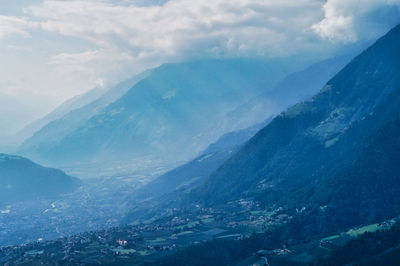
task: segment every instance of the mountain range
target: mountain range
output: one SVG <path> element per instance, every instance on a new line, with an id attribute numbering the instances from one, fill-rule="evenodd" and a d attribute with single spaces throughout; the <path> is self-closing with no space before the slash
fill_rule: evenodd
<path id="1" fill-rule="evenodd" d="M 318 256 L 331 261 L 368 262 L 368 257 L 353 253 L 342 259 L 337 253 L 361 249 L 370 256 L 376 254 L 372 264 L 380 258 L 390 262 L 398 261 L 398 228 L 396 224 L 400 202 L 399 190 L 400 152 L 400 29 L 398 25 L 355 58 L 324 84 L 316 95 L 309 99 L 295 86 L 303 86 L 314 76 L 300 75 L 287 83 L 275 81 L 287 93 L 306 100 L 293 105 L 288 101 L 282 100 L 288 109 L 258 125 L 243 130 L 231 117 L 240 118 L 238 110 L 251 110 L 251 104 L 266 93 L 257 88 L 271 86 L 256 78 L 265 75 L 265 69 L 246 67 L 251 72 L 248 77 L 235 76 L 244 65 L 243 60 L 218 73 L 215 68 L 222 69 L 216 61 L 211 64 L 193 63 L 166 65 L 152 71 L 151 75 L 137 83 L 122 96 L 61 140 L 66 159 L 73 156 L 84 160 L 90 154 L 106 155 L 109 151 L 115 159 L 140 154 L 166 152 L 170 157 L 199 154 L 195 159 L 161 176 L 135 192 L 132 198 L 137 205 L 126 218 L 122 227 L 82 234 L 52 242 L 57 248 L 46 242 L 0 250 L 15 262 L 20 262 L 21 254 L 25 254 L 26 262 L 86 263 L 180 265 L 223 264 L 248 265 L 247 261 L 260 261 L 266 264 L 271 256 L 286 258 L 295 253 L 289 261 L 299 265 L 307 265 L 314 259 L 319 264 Z M 210 130 L 217 120 L 225 122 L 217 126 L 218 134 Z M 331 243 L 334 239 L 343 241 L 337 245 L 349 248 L 344 250 Z M 321 80 L 315 77 L 309 93 Z M 307 69 L 315 75 L 321 66 Z M 212 143 L 212 139 L 219 140 L 210 145 L 199 145 L 205 142 Z M 83 154 L 75 153 L 79 146 Z M 302 244 L 301 253 L 295 251 Z M 254 83 L 247 83 L 249 76 Z M 310 249 L 319 253 L 307 253 Z"/>
<path id="2" fill-rule="evenodd" d="M 222 136 L 214 143 L 201 152 L 199 156 L 177 168 L 170 171 L 155 180 L 134 193 L 130 201 L 135 203 L 136 207 L 133 213 L 139 211 L 140 215 L 134 214 L 131 215 L 125 220 L 136 219 L 135 216 L 150 216 L 161 209 L 156 207 L 150 209 L 147 204 L 154 204 L 153 200 L 162 197 L 162 202 L 168 193 L 173 193 L 170 198 L 180 198 L 182 194 L 195 188 L 200 184 L 204 182 L 204 179 L 215 171 L 226 161 L 231 157 L 255 135 L 260 130 L 272 120 L 273 115 L 263 122 L 242 130 L 228 133 Z M 299 101 L 309 99 L 309 95 L 318 92 L 322 86 L 336 74 L 351 60 L 351 55 L 324 60 L 316 63 L 303 70 L 289 75 L 276 84 L 272 89 L 261 94 L 251 99 L 237 108 L 232 114 L 241 112 L 252 113 L 252 117 L 262 117 L 261 113 L 268 113 L 266 110 L 272 102 L 284 108 L 283 106 L 289 106 Z M 146 204 L 137 204 L 138 201 L 146 200 Z M 139 209 L 145 209 L 144 213 Z M 285 95 L 290 95 L 286 99 Z M 147 212 L 151 210 L 150 214 Z"/>
<path id="3" fill-rule="evenodd" d="M 400 183 L 397 177 L 399 161 L 398 137 L 400 110 L 400 26 L 397 26 L 351 62 L 325 85 L 321 91 L 309 101 L 299 103 L 278 116 L 269 124 L 255 135 L 246 145 L 206 179 L 192 195 L 194 199 L 207 204 L 216 204 L 243 197 L 253 197 L 267 205 L 281 205 L 300 208 L 307 206 L 315 211 L 323 207 L 336 213 L 335 218 L 347 217 L 339 221 L 335 219 L 336 227 L 388 217 L 397 213 L 400 199 L 396 192 L 400 187 Z"/>
<path id="4" fill-rule="evenodd" d="M 18 132 L 16 137 L 18 141 L 24 141 L 24 140 L 32 137 L 34 133 L 35 133 L 52 121 L 59 119 L 72 111 L 88 104 L 97 99 L 104 94 L 106 89 L 101 87 L 97 87 L 92 89 L 84 94 L 76 96 L 66 101 L 59 106 L 54 110 L 48 114 L 41 118 L 27 125 Z"/>
<path id="5" fill-rule="evenodd" d="M 351 56 L 341 56 L 317 63 L 302 71 L 285 76 L 295 67 L 288 67 L 286 62 L 270 60 L 263 61 L 246 59 L 218 60 L 207 60 L 163 65 L 158 68 L 147 71 L 122 83 L 99 96 L 95 91 L 67 103 L 46 117 L 34 123 L 22 132 L 26 136 L 35 129 L 45 124 L 20 146 L 17 152 L 41 162 L 59 167 L 96 162 L 106 162 L 109 166 L 114 161 L 128 161 L 124 164 L 132 165 L 131 158 L 151 156 L 174 162 L 185 160 L 195 157 L 209 144 L 225 133 L 246 128 L 259 123 L 288 106 L 306 98 L 314 93 L 343 66 L 350 60 Z M 294 90 L 296 84 L 301 84 L 305 90 Z M 90 95 L 96 94 L 95 99 L 87 104 Z M 307 77 L 318 77 L 313 79 Z"/>
<path id="6" fill-rule="evenodd" d="M 150 71 L 148 75 L 135 84 L 127 82 L 124 93 L 118 97 L 102 97 L 96 101 L 71 112 L 59 119 L 52 121 L 24 142 L 18 152 L 41 162 L 56 164 L 64 164 L 86 161 L 110 161 L 149 155 L 156 155 L 177 161 L 194 156 L 222 134 L 251 126 L 254 119 L 245 120 L 250 116 L 243 113 L 244 117 L 229 117 L 228 114 L 251 97 L 258 95 L 278 82 L 288 71 L 286 66 L 270 62 L 246 59 L 208 60 L 164 65 Z M 257 118 L 259 122 L 275 112 L 276 106 L 269 106 L 269 113 Z M 106 103 L 97 104 L 103 99 L 107 99 Z"/>
<path id="7" fill-rule="evenodd" d="M 397 48 L 400 44 L 400 27 L 399 25 L 354 59 L 324 85 L 320 92 L 309 100 L 296 104 L 276 117 L 244 144 L 240 145 L 229 157 L 221 160 L 191 186 L 188 182 L 199 169 L 194 168 L 193 172 L 185 174 L 188 179 L 180 178 L 180 182 L 174 183 L 182 171 L 191 167 L 196 161 L 190 163 L 167 174 L 175 188 L 172 192 L 152 202 L 151 207 L 135 208 L 125 222 L 134 221 L 143 217 L 147 219 L 167 208 L 187 208 L 193 204 L 199 204 L 206 207 L 222 206 L 236 200 L 251 199 L 261 203 L 268 209 L 278 206 L 295 211 L 305 208 L 310 217 L 314 219 L 310 224 L 324 216 L 323 228 L 316 228 L 313 233 L 332 230 L 340 230 L 353 225 L 383 220 L 396 215 L 400 200 L 396 192 L 400 187 L 400 183 L 397 177 L 400 154 L 398 133 L 400 113 L 400 54 Z M 154 186 L 164 179 L 152 181 Z M 360 211 L 354 212 L 354 208 Z"/>
<path id="8" fill-rule="evenodd" d="M 100 88 L 96 88 L 82 95 L 77 96 L 67 101 L 52 112 L 46 116 L 30 124 L 18 133 L 18 137 L 25 140 L 18 150 L 22 153 L 35 154 L 49 146 L 53 145 L 67 135 L 72 131 L 77 129 L 95 114 L 120 97 L 137 82 L 146 76 L 149 72 L 144 72 L 129 79 L 109 89 Z"/>

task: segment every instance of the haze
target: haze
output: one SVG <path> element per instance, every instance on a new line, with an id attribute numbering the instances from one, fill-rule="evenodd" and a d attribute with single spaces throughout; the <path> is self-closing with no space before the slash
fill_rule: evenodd
<path id="1" fill-rule="evenodd" d="M 327 58 L 337 53 L 375 39 L 395 24 L 398 16 L 398 1 L 365 1 L 361 6 L 357 0 L 345 1 L 332 0 L 270 1 L 249 0 L 241 1 L 201 1 L 195 2 L 187 0 L 155 1 L 113 1 L 103 0 L 75 1 L 37 0 L 32 1 L 20 0 L 8 1 L 2 0 L 0 4 L 0 57 L 1 61 L 0 92 L 9 96 L 7 103 L 2 103 L 1 123 L 1 135 L 12 135 L 28 123 L 44 115 L 68 99 L 96 87 L 109 87 L 149 68 L 168 62 L 176 62 L 192 58 L 273 57 L 286 57 L 299 56 L 314 60 Z"/>

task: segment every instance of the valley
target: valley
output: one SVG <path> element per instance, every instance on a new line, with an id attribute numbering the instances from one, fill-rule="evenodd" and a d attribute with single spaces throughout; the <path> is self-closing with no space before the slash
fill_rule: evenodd
<path id="1" fill-rule="evenodd" d="M 209 256 L 213 259 L 221 259 L 224 264 L 234 262 L 240 265 L 247 265 L 262 260 L 268 261 L 270 265 L 303 265 L 316 264 L 329 258 L 334 252 L 353 240 L 366 234 L 380 231 L 384 232 L 390 230 L 392 226 L 398 225 L 399 217 L 389 220 L 369 225 L 351 228 L 343 232 L 338 232 L 334 235 L 316 236 L 305 242 L 295 238 L 290 228 L 295 226 L 295 221 L 300 218 L 306 210 L 286 210 L 280 206 L 267 212 L 259 203 L 249 200 L 242 199 L 236 202 L 232 202 L 221 208 L 217 209 L 192 206 L 191 211 L 175 209 L 171 216 L 146 224 L 125 226 L 76 234 L 50 241 L 45 241 L 41 239 L 19 247 L 5 247 L 0 249 L 0 258 L 13 264 L 20 265 L 35 265 L 41 263 L 52 264 L 135 265 L 172 265 L 176 263 L 183 264 L 184 260 L 193 259 L 184 254 L 191 252 L 187 249 L 198 249 L 203 251 L 195 256 Z M 221 257 L 213 253 L 213 248 L 230 253 L 229 257 Z M 248 247 L 247 241 L 253 241 L 255 245 Z"/>
<path id="2" fill-rule="evenodd" d="M 89 1 L 82 6 L 82 1 L 44 1 L 22 11 L 27 17 L 6 19 L 0 14 L 0 39 L 11 23 L 22 23 L 33 36 L 32 29 L 66 35 L 55 48 L 58 54 L 41 59 L 54 69 L 54 78 L 71 98 L 37 120 L 26 123 L 10 106 L 25 112 L 25 108 L 1 92 L 11 89 L 0 81 L 0 102 L 16 121 L 0 115 L 2 131 L 0 160 L 0 266 L 73 265 L 191 265 L 254 265 L 400 265 L 400 23 L 400 2 L 385 3 L 397 11 L 388 12 L 373 1 L 358 11 L 363 20 L 357 21 L 355 12 L 340 13 L 349 6 L 343 3 L 339 12 L 332 1 L 308 3 L 319 8 L 319 19 L 314 22 L 300 10 L 302 21 L 289 33 L 282 32 L 285 17 L 266 16 L 274 26 L 258 35 L 253 42 L 241 42 L 251 36 L 264 16 L 254 15 L 282 4 L 246 3 L 233 3 L 227 7 L 206 1 L 195 10 L 185 0 L 153 1 Z M 50 26 L 61 14 L 73 15 L 76 7 L 82 7 L 88 18 L 79 28 L 71 23 Z M 149 23 L 159 17 L 171 27 L 156 37 L 148 30 L 147 42 L 140 41 L 141 29 L 127 34 L 137 23 L 150 24 L 156 32 L 166 25 Z M 380 18 L 393 16 L 390 26 L 368 24 L 368 34 L 356 35 L 364 23 L 378 14 Z M 115 24 L 104 18 L 96 20 L 98 28 L 87 30 L 83 25 L 92 23 L 90 15 L 110 17 Z M 183 7 L 190 14 L 182 24 L 171 17 L 183 15 L 176 10 Z M 139 16 L 138 9 L 148 16 L 131 23 L 122 23 L 121 19 Z M 46 12 L 42 9 L 74 4 L 59 13 Z M 84 47 L 70 40 L 83 33 L 87 34 Z M 199 53 L 192 54 L 189 39 L 198 40 Z M 45 93 L 50 98 L 59 96 L 58 85 Z M 35 89 L 53 84 L 42 78 Z M 24 23 L 29 15 L 43 18 Z M 191 32 L 198 28 L 208 32 L 196 35 Z M 261 40 L 270 33 L 274 37 L 266 43 Z M 194 16 L 197 12 L 205 14 L 206 21 Z M 216 38 L 208 48 L 206 36 Z M 271 46 L 272 39 L 287 44 Z M 233 33 L 229 30 L 240 25 L 240 31 Z M 24 31 L 16 31 L 28 38 L 32 36 Z M 301 24 L 310 24 L 298 33 Z M 75 82 L 85 86 L 74 89 Z"/>

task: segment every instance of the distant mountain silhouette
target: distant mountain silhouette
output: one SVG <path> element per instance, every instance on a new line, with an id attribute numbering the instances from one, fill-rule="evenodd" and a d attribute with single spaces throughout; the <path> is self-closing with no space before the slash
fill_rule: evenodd
<path id="1" fill-rule="evenodd" d="M 115 101 L 128 91 L 131 87 L 150 73 L 150 71 L 146 71 L 127 80 L 99 94 L 97 89 L 91 91 L 84 95 L 75 97 L 65 103 L 48 115 L 41 119 L 34 122 L 26 127 L 19 133 L 18 138 L 23 139 L 27 138 L 18 149 L 19 153 L 30 155 L 42 160 L 41 154 L 55 145 L 72 132 L 87 122 L 91 117 L 100 112 L 110 104 Z"/>
<path id="2" fill-rule="evenodd" d="M 56 164 L 77 163 L 88 161 L 109 161 L 149 155 L 157 156 L 176 161 L 193 157 L 221 135 L 230 131 L 242 129 L 252 125 L 252 120 L 244 112 L 240 120 L 246 122 L 236 123 L 236 117 L 229 117 L 229 113 L 247 100 L 258 95 L 278 82 L 288 71 L 286 66 L 275 62 L 246 59 L 237 59 L 233 60 L 207 60 L 165 65 L 151 71 L 147 76 L 127 90 L 123 96 L 111 102 L 104 108 L 94 108 L 95 102 L 72 112 L 63 117 L 48 124 L 22 145 L 20 152 L 40 161 Z M 276 110 L 271 107 L 270 113 L 264 114 L 260 122 Z"/>
<path id="3" fill-rule="evenodd" d="M 19 200 L 30 200 L 38 198 L 44 198 L 55 197 L 61 194 L 71 192 L 77 188 L 80 183 L 79 179 L 71 177 L 59 170 L 50 168 L 46 168 L 35 163 L 23 157 L 3 154 L 0 154 L 0 203 L 4 204 Z"/>

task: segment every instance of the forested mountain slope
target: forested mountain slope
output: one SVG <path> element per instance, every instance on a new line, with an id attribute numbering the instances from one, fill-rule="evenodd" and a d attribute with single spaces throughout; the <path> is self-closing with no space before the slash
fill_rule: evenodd
<path id="1" fill-rule="evenodd" d="M 277 117 L 245 145 L 240 151 L 206 179 L 197 191 L 192 194 L 193 200 L 212 205 L 243 197 L 254 197 L 268 204 L 283 204 L 299 207 L 309 205 L 315 208 L 326 205 L 347 215 L 356 208 L 360 207 L 360 212 L 346 219 L 348 223 L 390 215 L 397 211 L 400 198 L 395 192 L 400 189 L 398 162 L 400 156 L 398 128 L 398 122 L 400 111 L 400 38 L 400 26 L 397 26 L 354 60 L 332 79 L 327 84 L 311 101 L 300 103 Z"/>

